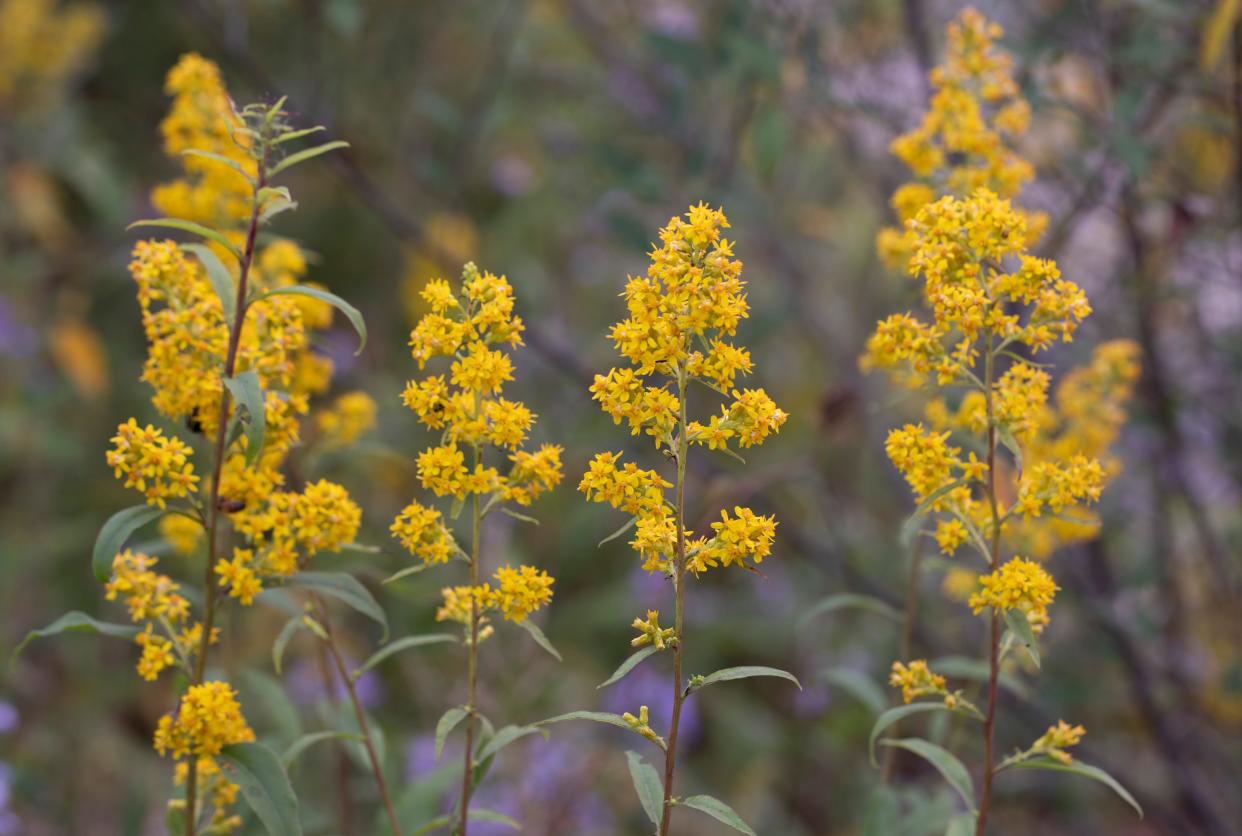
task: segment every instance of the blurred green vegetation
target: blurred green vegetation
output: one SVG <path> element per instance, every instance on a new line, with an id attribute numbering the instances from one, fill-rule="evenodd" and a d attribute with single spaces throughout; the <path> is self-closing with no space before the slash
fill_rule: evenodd
<path id="1" fill-rule="evenodd" d="M 903 607 L 910 561 L 897 536 L 911 500 L 882 452 L 887 429 L 916 416 L 915 407 L 856 363 L 876 319 L 918 304 L 916 288 L 877 263 L 874 234 L 892 219 L 886 198 L 905 175 L 886 144 L 917 121 L 953 2 L 719 2 L 191 0 L 185 3 L 103 3 L 101 39 L 59 83 L 0 105 L 0 648 L 73 608 L 120 620 L 90 573 L 88 552 L 101 522 L 130 501 L 103 461 L 118 421 L 155 417 L 139 375 L 145 347 L 126 262 L 150 187 L 174 171 L 159 149 L 163 73 L 190 49 L 218 62 L 238 102 L 287 95 L 296 117 L 352 144 L 349 152 L 299 168 L 293 182 L 302 208 L 278 223 L 316 256 L 310 276 L 363 309 L 372 341 L 360 359 L 342 322 L 321 347 L 338 362 L 337 387 L 367 391 L 380 405 L 379 426 L 360 450 L 320 457 L 315 470 L 344 483 L 364 509 L 364 536 L 383 553 L 320 556 L 315 568 L 343 567 L 377 582 L 406 561 L 386 535 L 388 522 L 414 493 L 412 457 L 428 441 L 398 397 L 414 366 L 405 347 L 422 282 L 471 260 L 512 280 L 528 331 L 512 390 L 541 415 L 535 440 L 566 445 L 566 484 L 536 507 L 541 527 L 495 519 L 486 534 L 486 560 L 528 560 L 558 577 L 544 630 L 566 658 L 558 665 L 516 631 L 503 631 L 483 654 L 486 710 L 515 723 L 583 707 L 628 712 L 668 689 L 657 666 L 608 693 L 594 690 L 627 653 L 632 617 L 662 602 L 622 540 L 596 547 L 617 520 L 572 490 L 589 456 L 623 439 L 585 389 L 613 360 L 606 328 L 620 316 L 624 277 L 642 271 L 658 226 L 699 199 L 726 208 L 754 310 L 742 329 L 764 387 L 793 417 L 747 468 L 694 459 L 691 519 L 743 500 L 780 520 L 776 553 L 761 576 L 711 575 L 691 590 L 690 672 L 752 662 L 793 670 L 807 687 L 800 693 L 775 679 L 734 683 L 693 704 L 678 789 L 726 798 L 761 834 L 942 833 L 951 795 L 916 758 L 898 758 L 890 798 L 865 748 L 900 630 L 872 613 L 836 613 L 802 624 L 797 617 L 829 593 L 864 592 Z M 1004 25 L 1035 120 L 1024 150 L 1039 170 L 1028 201 L 1052 215 L 1044 251 L 1087 290 L 1096 313 L 1053 363 L 1079 363 L 1104 338 L 1134 337 L 1143 349 L 1144 379 L 1119 451 L 1125 470 L 1105 495 L 1100 538 L 1055 555 L 1050 567 L 1062 585 L 1034 698 L 1007 696 L 999 751 L 1026 745 L 1059 717 L 1088 727 L 1081 754 L 1127 783 L 1148 812 L 1144 823 L 1099 785 L 1039 774 L 1004 776 L 994 828 L 1006 834 L 1236 833 L 1242 801 L 1242 662 L 1238 656 L 1239 486 L 1242 481 L 1242 141 L 1242 37 L 1235 28 L 1214 62 L 1200 52 L 1216 3 L 1091 2 L 981 6 Z M 154 722 L 173 703 L 169 684 L 137 680 L 132 645 L 85 635 L 38 641 L 0 675 L 0 834 L 160 833 L 171 776 L 149 747 Z M 520 817 L 530 834 L 643 832 L 618 739 L 598 728 L 562 728 L 503 757 L 479 801 Z M 399 655 L 363 681 L 410 828 L 445 809 L 453 774 L 435 766 L 427 748 L 437 716 L 461 699 L 461 659 L 438 647 Z M 219 664 L 233 672 L 256 730 L 276 741 L 340 723 L 338 700 L 323 700 L 313 644 L 293 643 L 283 684 L 273 676 L 269 648 L 283 615 L 228 607 Z M 294 772 L 308 833 L 371 832 L 376 800 L 357 752 L 321 745 Z M 911 641 L 915 656 L 941 657 L 983 647 L 982 622 L 938 593 L 943 564 L 929 550 Z M 398 635 L 428 630 L 445 575 L 429 572 L 376 590 Z M 372 624 L 339 612 L 352 656 L 365 659 L 379 638 Z M 682 814 L 678 833 L 719 833 L 713 820 Z M 891 803 L 919 827 L 884 823 Z M 184 577 L 193 567 L 166 557 L 167 571 Z M 0 0 L 10 15 L 32 0 Z"/>

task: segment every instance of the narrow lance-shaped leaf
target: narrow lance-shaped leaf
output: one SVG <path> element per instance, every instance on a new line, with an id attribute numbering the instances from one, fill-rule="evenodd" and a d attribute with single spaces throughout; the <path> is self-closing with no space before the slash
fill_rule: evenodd
<path id="1" fill-rule="evenodd" d="M 869 676 L 863 672 L 848 668 L 837 668 L 824 671 L 823 676 L 826 681 L 844 690 L 876 714 L 881 713 L 884 709 L 887 699 L 886 692 Z"/>
<path id="2" fill-rule="evenodd" d="M 882 713 L 877 719 L 871 731 L 869 739 L 869 757 L 873 767 L 879 767 L 875 754 L 875 745 L 880 734 L 893 725 L 906 717 L 923 712 L 948 711 L 943 702 L 916 702 L 910 704 L 893 707 Z"/>
<path id="3" fill-rule="evenodd" d="M 78 611 L 72 611 L 65 614 L 46 627 L 30 631 L 12 652 L 11 659 L 15 660 L 30 642 L 37 638 L 48 637 L 67 632 L 80 632 L 97 634 L 120 638 L 132 639 L 139 632 L 136 626 L 112 623 L 100 621 L 85 613 Z"/>
<path id="4" fill-rule="evenodd" d="M 360 339 L 360 344 L 354 355 L 361 354 L 367 342 L 367 331 L 365 322 L 360 311 L 340 297 L 328 291 L 318 288 L 302 285 L 289 285 L 265 292 L 255 297 L 253 301 L 258 301 L 265 298 L 278 295 L 302 295 L 311 297 L 327 303 L 340 310 L 354 327 Z"/>
<path id="5" fill-rule="evenodd" d="M 522 830 L 520 823 L 512 818 L 501 813 L 481 808 L 472 807 L 468 812 L 468 820 L 473 821 L 478 821 L 505 825 L 516 830 Z M 411 836 L 421 836 L 439 829 L 451 826 L 454 822 L 453 817 L 447 815 L 436 818 L 414 830 Z"/>
<path id="6" fill-rule="evenodd" d="M 227 765 L 229 778 L 240 786 L 243 796 L 270 836 L 299 836 L 302 832 L 298 811 L 298 802 L 280 759 L 273 751 L 260 743 L 237 743 L 224 748 L 219 755 Z"/>
<path id="7" fill-rule="evenodd" d="M 332 740 L 347 740 L 360 743 L 365 740 L 359 735 L 347 732 L 335 731 L 321 731 L 303 735 L 293 742 L 285 751 L 281 757 L 282 763 L 286 769 L 304 752 L 315 744 Z"/>
<path id="8" fill-rule="evenodd" d="M 598 543 L 600 547 L 616 539 L 624 534 L 636 525 L 636 518 L 632 518 Z"/>
<path id="9" fill-rule="evenodd" d="M 968 479 L 963 478 L 951 482 L 936 489 L 925 498 L 907 520 L 903 523 L 900 534 L 901 543 L 908 545 L 912 542 L 922 524 L 923 520 L 936 504 L 948 494 L 957 488 L 968 483 Z"/>
<path id="10" fill-rule="evenodd" d="M 897 747 L 913 752 L 926 760 L 936 768 L 972 811 L 976 809 L 973 790 L 973 784 L 968 771 L 957 757 L 942 747 L 920 738 L 903 738 L 905 739 L 881 741 L 881 745 Z"/>
<path id="11" fill-rule="evenodd" d="M 1140 818 L 1144 817 L 1142 808 L 1129 791 L 1124 788 L 1120 783 L 1105 771 L 1095 766 L 1077 761 L 1066 764 L 1051 759 L 1037 758 L 1012 764 L 1011 768 L 1026 769 L 1038 769 L 1071 773 L 1097 781 L 1106 785 L 1134 809 Z"/>
<path id="12" fill-rule="evenodd" d="M 459 706 L 448 709 L 441 717 L 437 723 L 435 734 L 435 760 L 439 760 L 446 740 L 451 731 L 468 716 L 468 710 Z"/>
<path id="13" fill-rule="evenodd" d="M 885 602 L 873 596 L 851 593 L 842 593 L 830 596 L 820 601 L 807 610 L 799 619 L 799 626 L 803 626 L 813 618 L 841 609 L 856 609 L 871 612 L 897 622 L 902 621 L 902 615 L 897 609 Z"/>
<path id="14" fill-rule="evenodd" d="M 223 234 L 216 230 L 195 222 L 171 218 L 162 218 L 158 219 L 142 220 L 131 223 L 127 229 L 131 229 L 135 227 L 157 227 L 175 229 L 191 233 L 216 242 L 222 246 L 240 261 L 243 255 Z"/>
<path id="15" fill-rule="evenodd" d="M 541 629 L 534 622 L 529 619 L 524 619 L 523 621 L 517 622 L 518 626 L 528 632 L 538 645 L 557 660 L 562 662 L 562 657 Z"/>
<path id="16" fill-rule="evenodd" d="M 728 805 L 712 796 L 702 795 L 694 795 L 678 801 L 678 806 L 683 806 L 703 812 L 735 830 L 749 836 L 757 836 L 754 830 L 742 820 L 740 816 Z"/>
<path id="17" fill-rule="evenodd" d="M 227 166 L 232 169 L 241 176 L 248 182 L 253 184 L 254 180 L 252 176 L 243 168 L 239 162 L 219 154 L 198 149 L 184 149 L 181 153 L 185 156 L 193 156 L 213 161 Z"/>
<path id="18" fill-rule="evenodd" d="M 278 676 L 282 673 L 283 656 L 288 644 L 297 631 L 304 628 L 305 624 L 302 615 L 296 615 L 288 620 L 274 641 L 272 649 L 273 667 Z"/>
<path id="19" fill-rule="evenodd" d="M 969 812 L 963 812 L 955 815 L 950 818 L 945 830 L 944 836 L 972 836 L 976 829 L 976 814 Z"/>
<path id="20" fill-rule="evenodd" d="M 650 821 L 654 824 L 660 823 L 663 810 L 663 786 L 659 775 L 654 767 L 647 763 L 636 752 L 628 751 L 627 758 L 630 775 L 641 804 Z"/>
<path id="21" fill-rule="evenodd" d="M 113 561 L 124 545 L 125 541 L 138 529 L 166 513 L 166 509 L 148 505 L 135 505 L 117 512 L 108 519 L 100 530 L 95 543 L 92 556 L 92 567 L 96 579 L 102 583 L 106 583 L 111 575 Z"/>
<path id="22" fill-rule="evenodd" d="M 238 406 L 246 410 L 247 416 L 245 420 L 244 429 L 247 440 L 246 462 L 248 466 L 256 460 L 262 450 L 265 441 L 266 427 L 266 417 L 264 396 L 257 373 L 252 369 L 243 372 L 232 378 L 224 378 L 224 384 L 228 389 Z"/>
<path id="23" fill-rule="evenodd" d="M 349 143 L 341 140 L 336 140 L 296 152 L 285 157 L 277 164 L 268 169 L 268 176 L 272 177 L 293 166 L 310 159 L 337 149 L 349 147 Z"/>
<path id="24" fill-rule="evenodd" d="M 1041 661 L 1036 637 L 1025 613 L 1017 609 L 1008 609 L 1003 611 L 1003 616 L 1006 624 L 1016 637 L 1022 642 L 1035 665 L 1037 669 L 1041 667 Z"/>
<path id="25" fill-rule="evenodd" d="M 533 725 L 523 726 L 509 725 L 498 730 L 479 751 L 477 760 L 484 761 L 512 743 L 531 734 L 546 734 L 542 729 Z"/>
<path id="26" fill-rule="evenodd" d="M 181 249 L 194 255 L 203 264 L 209 280 L 220 301 L 226 322 L 232 323 L 235 315 L 236 303 L 236 286 L 231 273 L 213 250 L 202 244 L 193 243 L 180 245 Z"/>
<path id="27" fill-rule="evenodd" d="M 371 656 L 353 672 L 352 676 L 355 680 L 382 661 L 395 654 L 406 649 L 440 643 L 459 641 L 455 636 L 448 634 L 432 634 L 428 635 L 409 636 L 387 643 Z"/>
<path id="28" fill-rule="evenodd" d="M 623 678 L 644 660 L 660 650 L 653 645 L 648 645 L 632 654 L 619 666 L 609 678 L 599 685 L 596 689 L 601 689 L 615 683 Z"/>
<path id="29" fill-rule="evenodd" d="M 716 683 L 754 677 L 774 677 L 781 678 L 791 681 L 801 689 L 801 685 L 795 676 L 788 672 L 774 668 L 762 666 L 741 666 L 722 669 L 707 675 L 693 677 L 687 691 L 694 691 Z"/>
<path id="30" fill-rule="evenodd" d="M 614 726 L 637 734 L 637 730 L 620 715 L 605 712 L 587 711 L 575 711 L 545 719 L 535 723 L 536 727 L 568 721 L 583 720 Z M 667 745 L 660 741 L 651 741 L 665 750 Z"/>
<path id="31" fill-rule="evenodd" d="M 310 589 L 337 599 L 382 625 L 384 638 L 388 633 L 388 625 L 385 613 L 368 589 L 352 576 L 346 573 L 332 572 L 305 571 L 296 573 L 286 580 L 286 586 Z"/>

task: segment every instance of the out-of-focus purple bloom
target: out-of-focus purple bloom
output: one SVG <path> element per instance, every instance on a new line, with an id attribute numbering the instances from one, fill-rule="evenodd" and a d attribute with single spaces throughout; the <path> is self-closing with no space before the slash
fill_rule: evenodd
<path id="1" fill-rule="evenodd" d="M 12 732 L 17 728 L 20 718 L 16 709 L 11 703 L 0 701 L 0 734 L 7 734 Z"/>
<path id="2" fill-rule="evenodd" d="M 289 669 L 286 682 L 292 701 L 303 707 L 308 707 L 328 696 L 320 666 L 316 660 L 298 659 Z M 372 671 L 368 671 L 354 683 L 359 699 L 365 708 L 371 709 L 383 702 L 384 697 L 383 686 L 378 676 Z M 348 691 L 335 670 L 330 668 L 329 675 L 332 683 L 331 698 L 338 701 L 348 699 Z M 345 656 L 346 669 L 352 669 L 357 665 L 357 661 Z"/>
<path id="3" fill-rule="evenodd" d="M 26 324 L 19 321 L 16 317 L 13 309 L 6 300 L 0 298 L 0 354 L 19 359 L 30 356 L 35 351 L 36 337 L 34 330 Z"/>
<path id="4" fill-rule="evenodd" d="M 627 583 L 638 602 L 640 607 L 665 610 L 672 607 L 672 587 L 668 579 L 662 573 L 643 570 L 638 564 L 628 575 Z"/>
<path id="5" fill-rule="evenodd" d="M 494 186 L 500 193 L 510 197 L 520 196 L 530 190 L 535 180 L 535 174 L 529 162 L 519 155 L 511 153 L 502 156 L 495 161 L 491 169 L 491 179 Z"/>

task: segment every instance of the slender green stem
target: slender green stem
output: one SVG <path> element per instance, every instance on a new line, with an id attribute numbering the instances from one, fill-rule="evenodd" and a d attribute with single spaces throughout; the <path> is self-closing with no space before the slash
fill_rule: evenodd
<path id="1" fill-rule="evenodd" d="M 658 836 L 668 836 L 672 806 L 672 797 L 680 716 L 685 697 L 682 668 L 684 643 L 683 617 L 684 613 L 684 585 L 686 569 L 685 482 L 686 462 L 688 450 L 686 394 L 686 372 L 683 365 L 678 365 L 677 376 L 680 411 L 678 429 L 676 462 L 677 550 L 673 576 L 675 591 L 675 630 L 673 686 L 673 708 L 667 744 L 664 783 L 664 799 Z"/>
<path id="2" fill-rule="evenodd" d="M 459 836 L 467 836 L 468 815 L 473 786 L 474 763 L 473 759 L 477 708 L 477 680 L 479 628 L 480 616 L 473 590 L 479 583 L 479 565 L 481 514 L 479 496 L 476 492 L 472 497 L 472 541 L 470 561 L 471 596 L 470 601 L 470 639 L 468 645 L 468 689 L 466 711 L 466 743 L 463 755 L 463 769 L 458 831 Z M 481 462 L 481 451 L 475 446 L 475 466 Z"/>
<path id="3" fill-rule="evenodd" d="M 221 504 L 220 490 L 225 454 L 230 397 L 228 388 L 222 385 L 215 443 L 207 531 L 207 558 L 204 574 L 204 616 L 192 684 L 201 684 L 204 679 L 208 651 L 214 626 L 218 591 L 214 569 L 217 558 Z M 266 186 L 269 143 L 269 127 L 265 124 L 259 138 L 258 177 L 253 186 L 250 217 L 245 246 L 241 256 L 234 308 L 235 314 L 230 328 L 223 373 L 224 378 L 234 377 L 243 324 L 247 308 L 248 282 L 256 244 L 260 209 L 259 192 Z M 192 755 L 187 773 L 186 806 L 186 836 L 196 835 L 197 763 Z"/>
<path id="4" fill-rule="evenodd" d="M 994 774 L 994 731 L 998 689 L 999 667 L 999 618 L 996 608 L 991 608 L 989 622 L 989 665 L 988 698 L 984 724 L 985 758 L 980 806 L 976 819 L 976 836 L 984 835 L 991 801 L 992 786 Z M 992 344 L 991 330 L 985 332 L 985 404 L 988 428 L 987 445 L 988 476 L 986 486 L 992 523 L 990 556 L 992 572 L 999 568 L 999 552 L 1002 521 L 998 509 L 995 470 L 996 438 L 993 398 L 993 389 L 995 354 Z"/>
<path id="5" fill-rule="evenodd" d="M 918 537 L 914 540 L 907 586 L 899 646 L 899 657 L 904 663 L 911 658 L 913 632 L 917 617 L 918 605 L 918 591 L 921 583 L 923 552 L 922 538 Z M 885 757 L 883 772 L 883 779 L 886 784 L 890 782 L 895 768 L 898 751 L 897 747 L 888 747 Z M 890 734 L 895 736 L 899 724 L 894 722 Z"/>
<path id="6" fill-rule="evenodd" d="M 373 741 L 364 709 L 358 696 L 354 679 L 347 668 L 339 648 L 327 609 L 320 597 L 312 593 L 322 627 L 326 636 L 324 640 L 339 676 L 344 684 L 355 713 L 356 720 L 374 777 L 392 829 L 393 836 L 401 836 L 401 831 L 380 762 Z"/>

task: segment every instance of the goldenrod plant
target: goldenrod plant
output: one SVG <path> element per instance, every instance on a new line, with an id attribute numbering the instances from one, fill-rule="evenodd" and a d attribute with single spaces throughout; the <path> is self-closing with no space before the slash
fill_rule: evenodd
<path id="1" fill-rule="evenodd" d="M 664 652 L 672 654 L 671 723 L 662 734 L 650 726 L 648 706 L 620 715 L 580 711 L 551 720 L 588 719 L 629 728 L 663 751 L 663 777 L 637 753 L 627 752 L 629 767 L 642 807 L 661 836 L 667 836 L 675 806 L 702 811 L 744 834 L 753 832 L 730 806 L 708 795 L 674 795 L 679 727 L 684 704 L 691 695 L 714 683 L 755 676 L 776 676 L 798 682 L 790 673 L 769 667 L 745 666 L 686 676 L 686 582 L 711 570 L 752 570 L 771 555 L 777 521 L 744 507 L 722 510 L 709 535 L 696 536 L 686 525 L 687 462 L 692 445 L 740 459 L 738 452 L 761 444 L 785 423 L 787 416 L 761 388 L 738 388 L 738 378 L 754 370 L 749 351 L 731 341 L 748 310 L 741 265 L 723 231 L 730 226 L 723 212 L 699 203 L 661 229 L 646 275 L 630 278 L 623 293 L 629 314 L 610 331 L 614 344 L 628 365 L 596 376 L 590 393 L 617 425 L 625 421 L 632 435 L 649 438 L 673 471 L 671 482 L 656 470 L 621 461 L 620 452 L 601 452 L 593 458 L 578 488 L 592 501 L 607 503 L 630 518 L 606 542 L 633 530 L 631 544 L 646 571 L 660 574 L 672 584 L 674 607 L 671 621 L 661 625 L 659 611 L 650 610 L 633 622 L 636 650 L 603 685 L 615 684 L 648 657 Z M 706 403 L 723 401 L 718 414 L 704 414 L 705 422 L 690 419 L 689 401 L 696 396 Z"/>
<path id="2" fill-rule="evenodd" d="M 149 349 L 142 379 L 153 388 L 152 402 L 165 428 L 131 418 L 119 426 L 106 459 L 116 476 L 145 500 L 110 517 L 98 536 L 93 555 L 94 574 L 106 584 L 107 598 L 124 603 L 134 626 L 102 623 L 80 613 L 70 613 L 45 632 L 80 629 L 132 637 L 142 650 L 137 673 L 153 681 L 166 669 L 177 669 L 185 686 L 175 709 L 160 719 L 153 742 L 158 753 L 176 759 L 176 781 L 186 792 L 169 803 L 171 831 L 188 834 L 232 832 L 243 822 L 233 807 L 240 791 L 270 833 L 300 833 L 297 804 L 279 756 L 256 741 L 233 688 L 208 666 L 211 647 L 219 641 L 219 610 L 229 600 L 249 607 L 268 585 L 307 588 L 313 603 L 302 620 L 331 641 L 321 592 L 355 602 L 361 586 L 349 576 L 304 571 L 312 556 L 351 544 L 360 524 L 360 510 L 342 486 L 323 479 L 293 488 L 283 469 L 300 438 L 312 395 L 326 389 L 332 368 L 311 351 L 311 333 L 330 324 L 334 307 L 344 312 L 365 344 L 365 328 L 358 310 L 324 289 L 296 283 L 307 265 L 295 242 L 259 234 L 278 214 L 297 207 L 287 188 L 276 184 L 277 176 L 303 161 L 345 145 L 338 141 L 298 150 L 297 142 L 318 130 L 293 128 L 281 101 L 234 109 L 215 64 L 189 53 L 167 75 L 173 108 L 161 126 L 166 151 L 181 162 L 181 177 L 154 190 L 151 202 L 169 216 L 133 224 L 193 234 L 201 243 L 156 239 L 138 242 L 130 263 Z M 156 556 L 123 546 L 132 534 L 155 520 L 172 550 L 199 560 L 201 586 L 161 574 Z M 331 436 L 359 430 L 357 418 L 319 418 Z M 322 414 L 359 412 L 357 406 Z M 382 771 L 374 771 L 384 794 Z"/>
<path id="3" fill-rule="evenodd" d="M 1104 782 L 1138 810 L 1133 797 L 1102 769 L 1078 761 L 1068 752 L 1086 731 L 1061 721 L 1033 743 L 1002 758 L 997 754 L 998 684 L 1004 667 L 1016 665 L 1022 655 L 1033 670 L 1040 666 L 1039 640 L 1059 588 L 1042 561 L 1059 546 L 1094 536 L 1096 521 L 1090 510 L 1118 466 L 1106 456 L 1125 419 L 1124 407 L 1138 373 L 1137 348 L 1125 341 L 1103 344 L 1086 367 L 1065 373 L 1051 400 L 1052 367 L 1034 359 L 1057 344 L 1070 342 L 1091 308 L 1080 286 L 1062 276 L 1057 264 L 1030 252 L 1044 220 L 1010 201 L 1033 171 L 1005 140 L 1019 135 L 1030 111 L 1013 83 L 1009 58 L 994 45 L 1001 28 L 969 9 L 948 27 L 948 58 L 930 77 L 937 92 L 921 128 L 894 141 L 893 151 L 909 164 L 917 180 L 898 189 L 893 201 L 905 228 L 880 235 L 880 249 L 920 281 L 931 320 L 907 313 L 882 320 L 868 343 L 863 366 L 888 370 L 907 387 L 931 390 L 923 421 L 890 431 L 885 450 L 910 487 L 918 507 L 903 533 L 913 536 L 929 517 L 936 522 L 931 535 L 946 557 L 974 551 L 982 568 L 954 567 L 946 575 L 946 590 L 985 618 L 987 680 L 978 705 L 920 659 L 894 661 L 889 682 L 901 691 L 903 704 L 880 715 L 871 734 L 872 743 L 904 717 L 943 710 L 981 727 L 983 750 L 979 793 L 965 764 L 946 748 L 917 736 L 883 740 L 883 745 L 905 749 L 931 762 L 960 796 L 967 809 L 951 820 L 950 833 L 986 833 L 996 775 L 1011 769 L 1058 769 Z"/>
<path id="4" fill-rule="evenodd" d="M 429 281 L 420 294 L 429 309 L 412 330 L 409 346 L 421 372 L 429 362 L 447 361 L 448 374 L 430 374 L 408 383 L 401 399 L 425 427 L 440 434 L 439 443 L 419 452 L 416 465 L 420 485 L 436 497 L 451 499 L 448 518 L 435 508 L 415 500 L 404 508 L 391 525 L 391 534 L 418 562 L 390 578 L 387 583 L 433 566 L 461 560 L 467 563 L 469 584 L 443 588 L 436 620 L 459 624 L 466 657 L 466 702 L 447 710 L 436 724 L 435 743 L 437 760 L 451 731 L 465 724 L 459 799 L 453 813 L 424 827 L 450 826 L 460 836 L 467 834 L 471 818 L 497 818 L 496 812 L 470 808 L 473 795 L 501 748 L 539 730 L 533 726 L 509 725 L 496 729 L 479 709 L 479 645 L 495 633 L 494 616 L 525 629 L 543 650 L 561 658 L 530 616 L 551 602 L 554 579 L 547 571 L 527 565 L 499 565 L 488 582 L 483 580 L 482 525 L 490 514 L 499 512 L 525 522 L 537 522 L 521 511 L 562 481 L 561 446 L 547 443 L 532 451 L 524 448 L 537 416 L 522 403 L 504 398 L 501 390 L 513 378 L 514 364 L 505 348 L 521 347 L 524 324 L 514 312 L 515 300 L 509 280 L 466 263 L 457 289 L 441 278 Z M 469 550 L 462 549 L 449 527 L 468 506 Z M 416 643 L 437 638 L 424 636 L 406 639 Z"/>

